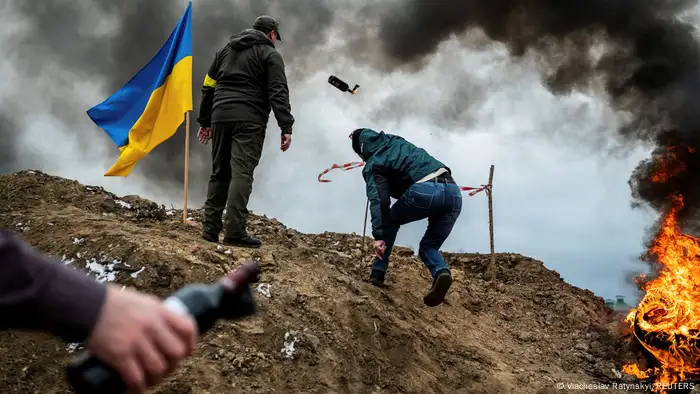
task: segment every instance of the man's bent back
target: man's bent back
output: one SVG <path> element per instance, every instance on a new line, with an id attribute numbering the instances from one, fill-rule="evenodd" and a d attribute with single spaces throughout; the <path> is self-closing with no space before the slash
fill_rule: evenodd
<path id="1" fill-rule="evenodd" d="M 260 241 L 248 235 L 246 229 L 248 199 L 252 191 L 253 175 L 261 157 L 269 113 L 272 108 L 282 133 L 281 148 L 285 152 L 290 144 L 294 120 L 291 111 L 284 61 L 275 48 L 276 40 L 280 40 L 278 23 L 269 16 L 261 16 L 256 19 L 252 29 L 246 29 L 233 36 L 228 44 L 218 52 L 204 80 L 199 119 L 200 126 L 199 137 L 203 144 L 212 138 L 212 172 L 209 182 L 205 212 L 203 237 L 210 242 L 218 242 L 220 231 L 224 230 L 224 244 L 249 247 L 260 247 Z M 222 226 L 222 215 L 226 208 L 226 222 Z"/>

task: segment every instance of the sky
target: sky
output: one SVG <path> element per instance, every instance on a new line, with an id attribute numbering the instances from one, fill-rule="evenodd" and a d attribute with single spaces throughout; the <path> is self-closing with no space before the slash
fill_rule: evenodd
<path id="1" fill-rule="evenodd" d="M 292 147 L 284 153 L 279 150 L 279 129 L 271 113 L 262 161 L 257 169 L 249 209 L 303 232 L 363 232 L 365 197 L 361 169 L 328 173 L 331 183 L 318 183 L 317 175 L 331 165 L 357 160 L 347 135 L 355 128 L 365 127 L 403 136 L 448 165 L 460 186 L 479 186 L 487 182 L 490 165 L 494 165 L 493 208 L 496 251 L 518 253 L 541 260 L 568 282 L 609 299 L 620 293 L 630 299 L 638 296 L 628 277 L 647 268 L 637 259 L 657 215 L 653 210 L 631 207 L 630 175 L 653 147 L 621 140 L 617 132 L 623 119 L 600 95 L 577 91 L 556 95 L 543 83 L 540 54 L 532 53 L 514 59 L 504 44 L 493 42 L 477 28 L 445 38 L 419 67 L 389 67 L 376 55 L 377 23 L 367 18 L 370 1 L 356 7 L 345 1 L 300 0 L 295 2 L 194 0 L 195 69 L 194 74 L 196 120 L 201 80 L 216 50 L 259 14 L 268 13 L 279 19 L 285 41 L 277 46 L 286 63 L 295 122 Z M 183 203 L 184 127 L 169 141 L 139 163 L 132 177 L 110 178 L 103 176 L 119 154 L 105 133 L 91 123 L 84 111 L 104 100 L 150 60 L 168 36 L 186 5 L 185 1 L 126 0 L 121 7 L 49 0 L 31 9 L 9 2 L 0 3 L 0 49 L 5 55 L 0 62 L 0 150 L 0 172 L 33 169 L 103 187 L 119 195 L 135 194 L 178 209 Z M 446 252 L 489 252 L 487 195 L 481 193 L 471 197 L 465 193 L 462 214 L 443 247 Z M 201 208 L 210 171 L 210 147 L 196 141 L 196 122 L 192 122 L 189 180 L 189 208 Z M 426 220 L 403 226 L 396 243 L 416 248 L 426 227 Z M 331 73 L 360 88 L 356 96 L 338 91 L 326 82 Z M 155 14 L 144 9 L 167 3 L 167 10 Z M 692 12 L 685 17 L 694 22 L 698 17 Z M 229 17 L 222 3 L 231 8 Z"/>

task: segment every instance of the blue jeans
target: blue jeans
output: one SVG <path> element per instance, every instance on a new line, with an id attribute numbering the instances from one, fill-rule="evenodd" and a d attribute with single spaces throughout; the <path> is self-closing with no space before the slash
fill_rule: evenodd
<path id="1" fill-rule="evenodd" d="M 428 218 L 428 226 L 419 246 L 419 256 L 434 278 L 437 272 L 449 268 L 439 252 L 440 248 L 451 232 L 454 225 L 461 212 L 462 204 L 462 192 L 456 184 L 450 184 L 440 183 L 433 179 L 425 182 L 413 184 L 394 204 L 391 208 L 391 216 L 392 222 L 388 227 L 385 233 L 385 240 L 386 248 L 382 259 L 375 257 L 372 269 L 384 272 L 388 269 L 389 260 L 398 231 L 401 225 Z"/>

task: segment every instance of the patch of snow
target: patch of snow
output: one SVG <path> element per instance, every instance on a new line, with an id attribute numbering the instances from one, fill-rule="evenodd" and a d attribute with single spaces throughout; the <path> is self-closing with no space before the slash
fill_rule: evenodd
<path id="1" fill-rule="evenodd" d="M 80 343 L 71 343 L 66 346 L 66 352 L 70 354 L 70 353 L 74 353 L 76 351 L 80 350 L 84 348 L 82 344 Z"/>
<path id="2" fill-rule="evenodd" d="M 73 263 L 74 261 L 74 259 L 67 259 L 67 256 L 65 255 L 62 256 L 62 261 L 64 265 L 68 265 Z"/>
<path id="3" fill-rule="evenodd" d="M 143 267 L 137 271 L 130 274 L 131 277 L 133 278 L 137 278 L 137 276 L 145 270 L 145 267 Z"/>
<path id="4" fill-rule="evenodd" d="M 81 258 L 81 253 L 79 252 L 77 252 L 76 255 L 77 258 Z"/>
<path id="5" fill-rule="evenodd" d="M 261 283 L 257 286 L 256 290 L 268 298 L 271 298 L 271 291 L 270 293 L 271 288 L 271 284 L 267 283 Z"/>
<path id="6" fill-rule="evenodd" d="M 116 280 L 116 273 L 114 269 L 115 264 L 119 262 L 115 260 L 115 261 L 111 263 L 103 264 L 96 261 L 98 260 L 94 259 L 87 260 L 85 267 L 89 269 L 89 273 L 87 274 L 92 274 L 98 282 L 112 282 Z"/>
<path id="7" fill-rule="evenodd" d="M 617 379 L 621 379 L 622 377 L 622 373 L 615 368 L 612 368 L 612 371 L 614 375 Z"/>
<path id="8" fill-rule="evenodd" d="M 27 174 L 36 174 L 36 172 L 32 171 L 27 171 Z"/>
<path id="9" fill-rule="evenodd" d="M 286 332 L 284 337 L 284 341 L 283 346 L 280 352 L 288 359 L 292 359 L 296 352 L 295 344 L 299 341 L 296 337 L 296 332 Z"/>
<path id="10" fill-rule="evenodd" d="M 218 251 L 222 251 L 223 249 L 223 253 L 228 255 L 232 253 L 233 252 L 229 249 L 224 248 L 222 245 L 217 245 L 217 249 Z"/>
<path id="11" fill-rule="evenodd" d="M 166 213 L 167 216 L 173 216 L 177 213 L 173 210 L 167 210 Z"/>
<path id="12" fill-rule="evenodd" d="M 73 244 L 79 244 L 83 243 L 84 239 L 85 238 L 73 238 Z"/>
<path id="13" fill-rule="evenodd" d="M 131 204 L 128 203 L 121 200 L 115 200 L 115 203 L 123 208 L 128 209 L 132 209 L 132 208 Z"/>

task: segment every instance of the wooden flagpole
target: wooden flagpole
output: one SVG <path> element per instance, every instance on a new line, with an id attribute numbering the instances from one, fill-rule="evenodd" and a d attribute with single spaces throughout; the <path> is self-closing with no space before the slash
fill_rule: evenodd
<path id="1" fill-rule="evenodd" d="M 494 235 L 493 220 L 493 207 L 492 188 L 494 169 L 494 165 L 491 165 L 490 170 L 487 193 L 488 200 L 489 222 L 490 242 L 491 260 L 491 264 L 495 267 L 496 262 L 495 261 Z"/>
<path id="2" fill-rule="evenodd" d="M 185 122 L 186 126 L 185 141 L 185 152 L 184 175 L 184 193 L 183 216 L 183 222 L 187 223 L 188 212 L 187 208 L 188 200 L 188 182 L 189 164 L 189 160 L 190 130 L 191 132 L 190 117 L 191 111 L 187 111 L 185 114 Z"/>

